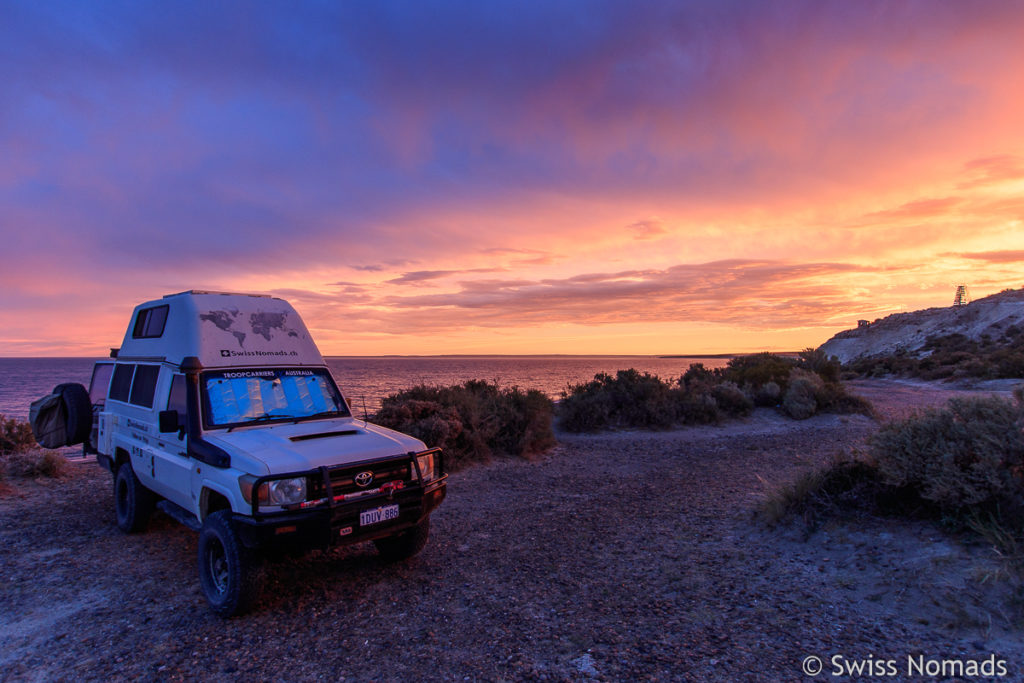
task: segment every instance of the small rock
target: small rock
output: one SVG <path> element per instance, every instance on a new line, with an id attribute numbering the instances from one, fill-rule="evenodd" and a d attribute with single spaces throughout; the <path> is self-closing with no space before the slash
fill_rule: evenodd
<path id="1" fill-rule="evenodd" d="M 594 658 L 588 653 L 586 653 L 581 656 L 571 661 L 571 662 L 579 672 L 587 676 L 591 676 L 595 677 L 600 674 L 594 665 Z"/>

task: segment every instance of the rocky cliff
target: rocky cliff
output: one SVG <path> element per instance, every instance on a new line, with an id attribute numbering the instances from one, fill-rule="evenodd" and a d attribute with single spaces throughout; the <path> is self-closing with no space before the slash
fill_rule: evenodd
<path id="1" fill-rule="evenodd" d="M 930 308 L 913 312 L 894 314 L 864 326 L 838 333 L 819 348 L 828 355 L 835 355 L 844 363 L 862 357 L 894 354 L 899 350 L 918 352 L 929 337 L 959 333 L 976 340 L 986 335 L 993 339 L 1000 339 L 1009 327 L 1015 326 L 1024 329 L 1024 290 L 1008 290 L 975 301 L 961 307 Z"/>

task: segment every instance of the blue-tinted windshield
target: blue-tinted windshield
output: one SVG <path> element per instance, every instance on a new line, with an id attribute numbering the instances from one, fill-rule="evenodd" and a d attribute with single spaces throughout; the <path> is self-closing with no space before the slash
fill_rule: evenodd
<path id="1" fill-rule="evenodd" d="M 202 373 L 202 382 L 205 424 L 210 427 L 238 425 L 251 422 L 305 418 L 322 414 L 349 414 L 346 404 L 326 370 L 320 369 L 242 369 Z"/>

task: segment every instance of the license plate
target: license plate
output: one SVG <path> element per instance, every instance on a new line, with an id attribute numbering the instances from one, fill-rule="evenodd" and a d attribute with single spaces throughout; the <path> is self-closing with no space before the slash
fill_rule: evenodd
<path id="1" fill-rule="evenodd" d="M 360 514 L 360 526 L 366 526 L 390 520 L 397 519 L 399 515 L 399 506 L 396 504 L 363 511 Z"/>

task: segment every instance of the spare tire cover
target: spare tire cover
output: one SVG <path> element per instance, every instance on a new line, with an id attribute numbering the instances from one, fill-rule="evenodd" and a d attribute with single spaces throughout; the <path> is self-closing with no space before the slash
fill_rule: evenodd
<path id="1" fill-rule="evenodd" d="M 67 412 L 63 398 L 60 394 L 51 394 L 33 402 L 30 407 L 30 424 L 34 435 L 38 443 L 45 448 L 58 448 L 66 445 L 67 437 L 66 427 L 67 419 Z"/>
<path id="2" fill-rule="evenodd" d="M 66 418 L 65 429 L 65 445 L 76 445 L 84 442 L 89 439 L 92 425 L 92 414 L 91 403 L 88 392 L 83 385 L 75 383 L 57 384 L 52 393 L 61 395 L 64 405 Z"/>

